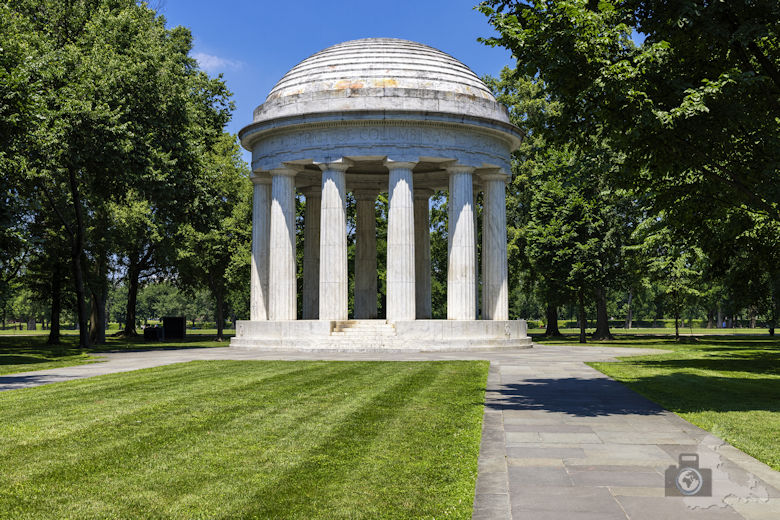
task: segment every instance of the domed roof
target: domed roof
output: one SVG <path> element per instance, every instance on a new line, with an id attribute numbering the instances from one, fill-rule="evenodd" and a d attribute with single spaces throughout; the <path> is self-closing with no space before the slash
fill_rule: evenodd
<path id="1" fill-rule="evenodd" d="M 426 45 L 406 40 L 387 38 L 368 38 L 341 43 L 325 49 L 306 59 L 294 67 L 277 83 L 268 96 L 267 101 L 280 97 L 316 91 L 370 88 L 405 88 L 444 91 L 476 96 L 487 99 L 495 100 L 489 89 L 468 67 L 448 54 Z"/>
<path id="2" fill-rule="evenodd" d="M 344 42 L 325 49 L 304 60 L 294 67 L 273 87 L 264 104 L 255 109 L 255 122 L 289 116 L 331 112 L 366 111 L 440 112 L 474 116 L 505 122 L 509 121 L 505 108 L 499 104 L 485 84 L 465 65 L 448 54 L 426 45 L 406 40 L 389 38 L 368 38 Z"/>

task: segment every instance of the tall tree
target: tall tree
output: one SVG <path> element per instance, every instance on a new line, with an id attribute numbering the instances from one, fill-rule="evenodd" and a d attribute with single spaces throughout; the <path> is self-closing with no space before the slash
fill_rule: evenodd
<path id="1" fill-rule="evenodd" d="M 724 206 L 780 221 L 780 123 L 780 4 L 775 0 L 712 1 L 708 0 L 598 0 L 526 1 L 486 0 L 480 6 L 500 35 L 485 40 L 488 44 L 505 46 L 515 54 L 519 69 L 546 82 L 550 95 L 562 108 L 555 122 L 558 138 L 566 141 L 603 140 L 625 156 L 625 168 L 615 173 L 615 179 L 627 185 L 652 190 L 661 209 L 677 206 L 681 194 L 693 195 L 697 201 L 714 201 Z M 638 45 L 631 39 L 640 35 L 645 39 Z"/>
<path id="2" fill-rule="evenodd" d="M 121 204 L 129 190 L 144 192 L 145 187 L 159 185 L 159 179 L 180 176 L 180 185 L 168 182 L 165 187 L 183 188 L 174 192 L 186 200 L 195 198 L 187 188 L 204 149 L 204 134 L 218 135 L 229 114 L 228 94 L 221 80 L 208 78 L 188 55 L 192 38 L 185 28 L 166 29 L 164 19 L 132 0 L 83 0 L 79 2 L 15 0 L 8 2 L 15 14 L 24 18 L 52 46 L 41 54 L 45 103 L 26 151 L 33 160 L 29 170 L 31 179 L 70 237 L 72 273 L 77 305 L 81 345 L 89 345 L 87 295 L 91 292 L 93 312 L 92 326 L 98 340 L 104 337 L 103 313 L 107 291 L 109 255 L 114 253 L 105 233 L 111 228 L 111 204 Z"/>
<path id="3" fill-rule="evenodd" d="M 701 250 L 695 246 L 688 245 L 675 236 L 662 217 L 658 219 L 647 219 L 637 229 L 638 247 L 646 260 L 647 273 L 659 284 L 668 309 L 670 309 L 675 321 L 675 337 L 679 341 L 679 333 L 680 319 L 685 309 L 693 304 L 701 294 L 701 269 L 703 257 Z"/>
<path id="4" fill-rule="evenodd" d="M 249 251 L 247 245 L 251 240 L 251 216 L 252 186 L 249 180 L 249 169 L 241 158 L 235 135 L 225 133 L 208 154 L 201 180 L 204 195 L 200 200 L 197 220 L 180 228 L 178 240 L 181 245 L 179 252 L 179 272 L 183 283 L 191 289 L 207 286 L 216 303 L 215 317 L 217 328 L 217 341 L 223 340 L 225 302 L 230 288 L 229 281 L 242 281 L 244 277 L 227 278 L 227 272 L 242 268 L 248 270 L 249 265 L 245 257 Z"/>

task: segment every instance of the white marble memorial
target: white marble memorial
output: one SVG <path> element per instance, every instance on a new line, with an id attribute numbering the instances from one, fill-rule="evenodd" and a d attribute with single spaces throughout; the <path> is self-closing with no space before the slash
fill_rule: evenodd
<path id="1" fill-rule="evenodd" d="M 274 87 L 263 104 L 254 111 L 254 121 L 240 132 L 241 144 L 252 152 L 254 195 L 251 287 L 251 320 L 239 322 L 231 347 L 242 348 L 366 350 L 447 350 L 531 347 L 524 320 L 509 320 L 505 188 L 510 176 L 510 154 L 520 143 L 522 132 L 510 123 L 506 110 L 472 71 L 448 54 L 418 43 L 398 39 L 374 38 L 341 43 L 313 55 L 292 68 Z M 436 191 L 447 191 L 449 223 L 447 319 L 432 320 L 429 200 Z M 388 196 L 387 269 L 384 317 L 378 320 L 377 248 L 375 203 L 380 191 Z M 298 319 L 295 238 L 295 189 L 305 196 L 302 319 Z M 347 199 L 351 192 L 356 202 L 354 309 L 349 317 L 349 276 L 347 260 Z M 482 192 L 482 236 L 481 277 L 477 262 L 477 193 Z"/>

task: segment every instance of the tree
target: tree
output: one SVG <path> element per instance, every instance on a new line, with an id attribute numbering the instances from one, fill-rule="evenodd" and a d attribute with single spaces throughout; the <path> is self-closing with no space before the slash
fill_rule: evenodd
<path id="1" fill-rule="evenodd" d="M 644 254 L 648 273 L 661 287 L 667 306 L 671 311 L 675 321 L 675 337 L 679 342 L 679 321 L 685 308 L 693 304 L 702 293 L 696 288 L 701 286 L 701 266 L 703 258 L 701 250 L 694 246 L 688 246 L 673 235 L 663 219 L 647 219 L 637 229 L 638 247 Z"/>
<path id="2" fill-rule="evenodd" d="M 188 55 L 192 39 L 186 28 L 166 29 L 164 20 L 147 7 L 132 0 L 83 0 L 79 2 L 17 0 L 8 3 L 15 14 L 26 19 L 33 32 L 51 45 L 39 54 L 43 100 L 36 115 L 38 123 L 27 138 L 26 154 L 31 158 L 27 174 L 51 212 L 57 215 L 71 242 L 71 263 L 82 347 L 89 345 L 87 294 L 91 292 L 93 333 L 99 342 L 104 336 L 104 314 L 112 242 L 107 234 L 112 231 L 111 208 L 125 201 L 127 192 L 134 190 L 147 198 L 148 190 L 163 185 L 186 201 L 196 199 L 190 187 L 211 134 L 215 139 L 229 116 L 228 92 L 220 79 L 209 79 Z"/>
<path id="3" fill-rule="evenodd" d="M 548 98 L 545 84 L 538 79 L 505 68 L 499 80 L 487 78 L 499 100 L 509 105 L 512 122 L 527 129 L 526 140 L 515 154 L 514 175 L 507 199 L 510 242 L 510 264 L 523 266 L 533 281 L 538 295 L 546 304 L 547 335 L 558 335 L 557 320 L 557 307 L 575 298 L 580 309 L 581 341 L 585 340 L 585 300 L 596 299 L 597 323 L 594 339 L 611 339 L 607 310 L 607 288 L 619 282 L 623 249 L 633 218 L 635 202 L 625 191 L 613 189 L 606 181 L 608 173 L 618 167 L 622 158 L 605 144 L 592 139 L 566 144 L 550 139 L 555 130 L 550 124 L 557 116 L 559 105 Z M 515 278 L 524 269 L 511 269 Z"/>
<path id="4" fill-rule="evenodd" d="M 201 205 L 198 209 L 198 221 L 180 228 L 178 240 L 181 245 L 179 252 L 179 272 L 183 283 L 190 288 L 208 287 L 216 303 L 217 341 L 223 340 L 225 302 L 229 289 L 227 274 L 236 262 L 247 269 L 249 265 L 246 259 L 237 255 L 246 255 L 249 251 L 247 244 L 251 242 L 251 223 L 252 185 L 249 179 L 249 169 L 240 156 L 240 151 L 234 135 L 225 133 L 208 155 L 201 181 L 205 196 L 200 201 Z M 234 276 L 232 280 L 241 280 L 242 276 Z"/>
<path id="5" fill-rule="evenodd" d="M 780 5 L 775 0 L 727 1 L 689 0 L 670 2 L 663 0 L 570 0 L 551 2 L 543 0 L 514 1 L 488 0 L 479 5 L 501 35 L 484 41 L 511 49 L 523 74 L 540 77 L 546 84 L 551 98 L 562 106 L 554 123 L 558 139 L 571 143 L 596 138 L 625 155 L 625 166 L 612 177 L 626 186 L 652 191 L 658 208 L 667 210 L 679 204 L 680 195 L 780 221 L 780 183 L 777 178 L 780 161 Z M 631 38 L 645 36 L 640 45 Z"/>

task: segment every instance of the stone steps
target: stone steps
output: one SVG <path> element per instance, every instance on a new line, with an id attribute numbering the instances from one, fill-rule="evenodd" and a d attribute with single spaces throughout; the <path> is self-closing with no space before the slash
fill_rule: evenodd
<path id="1" fill-rule="evenodd" d="M 396 331 L 394 325 L 388 323 L 384 320 L 349 320 L 335 323 L 330 334 L 331 337 L 335 337 L 340 339 L 371 340 L 394 337 L 396 336 Z"/>

